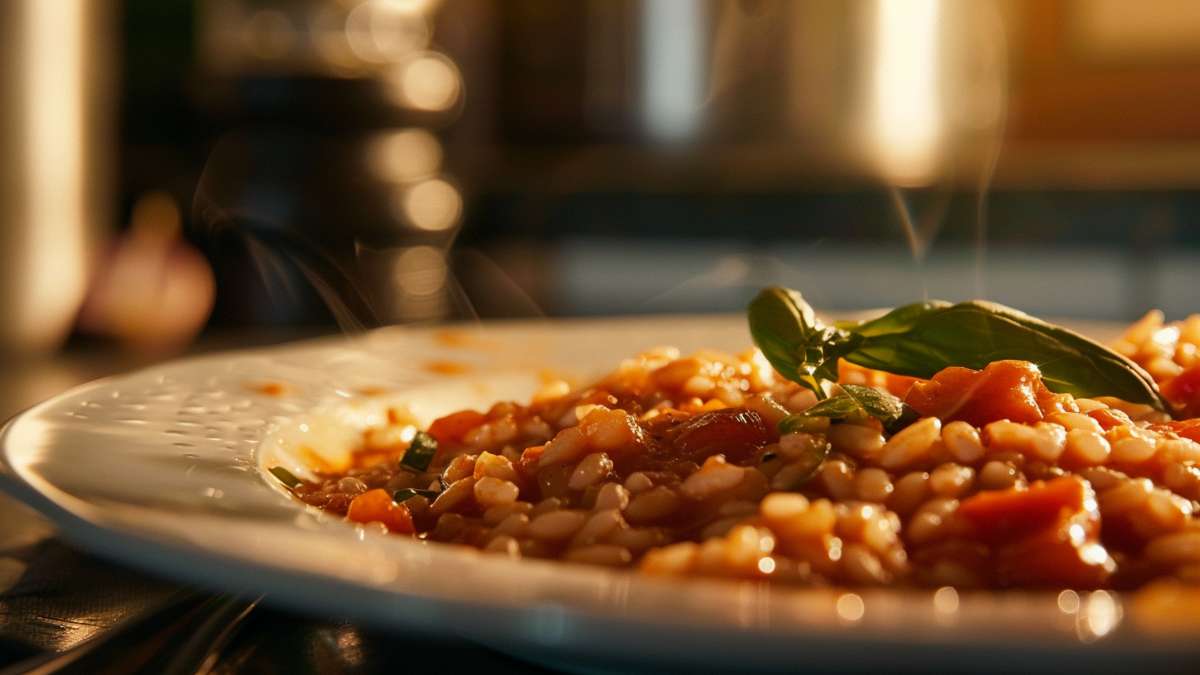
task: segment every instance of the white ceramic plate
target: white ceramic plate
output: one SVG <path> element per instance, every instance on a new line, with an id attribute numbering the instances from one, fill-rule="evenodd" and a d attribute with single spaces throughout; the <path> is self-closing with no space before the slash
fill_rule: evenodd
<path id="1" fill-rule="evenodd" d="M 263 470 L 281 462 L 301 471 L 296 459 L 303 446 L 331 454 L 346 451 L 361 426 L 377 422 L 387 404 L 404 404 L 423 422 L 451 410 L 530 395 L 545 369 L 584 377 L 604 371 L 639 350 L 663 344 L 741 350 L 750 345 L 742 317 L 654 317 L 633 319 L 489 324 L 465 329 L 388 329 L 355 339 L 335 339 L 185 360 L 80 387 L 28 411 L 6 426 L 0 450 L 0 485 L 50 516 L 69 539 L 104 556 L 223 591 L 268 595 L 272 601 L 329 615 L 342 615 L 402 630 L 455 634 L 530 658 L 582 670 L 639 668 L 760 670 L 979 667 L 998 670 L 1170 665 L 1200 652 L 1195 625 L 1163 632 L 1161 617 L 1145 616 L 1141 604 L 1108 592 L 1060 599 L 1055 593 L 982 593 L 808 590 L 732 581 L 651 579 L 631 573 L 535 561 L 510 561 L 467 550 L 379 534 L 332 519 L 291 500 Z M 268 396 L 257 389 L 269 382 L 284 384 L 286 396 Z M 438 375 L 448 363 L 466 370 L 465 375 Z M 363 397 L 363 389 L 386 389 L 386 394 Z"/>

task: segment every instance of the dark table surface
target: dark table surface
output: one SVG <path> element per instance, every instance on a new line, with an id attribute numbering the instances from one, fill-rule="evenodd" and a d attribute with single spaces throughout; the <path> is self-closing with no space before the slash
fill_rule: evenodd
<path id="1" fill-rule="evenodd" d="M 176 618 L 162 610 L 185 597 L 191 608 L 218 594 L 102 560 L 60 539 L 48 521 L 20 503 L 0 493 L 0 673 L 21 672 L 31 661 L 68 649 L 145 616 L 166 623 Z M 364 628 L 335 615 L 301 615 L 273 607 L 269 596 L 250 613 L 219 651 L 211 673 L 358 673 L 395 672 L 398 667 L 445 671 L 450 663 L 457 667 L 487 666 L 491 673 L 549 672 L 462 640 L 440 641 Z M 6 419 L 37 402 L 83 382 L 151 364 L 158 358 L 121 352 L 109 345 L 75 344 L 55 356 L 12 359 L 2 364 L 7 384 L 0 391 L 0 416 Z M 191 352 L 267 344 L 297 337 L 289 335 L 220 336 L 203 339 Z M 129 658 L 106 663 L 107 672 L 160 672 L 161 660 L 136 664 L 130 649 Z M 143 649 L 168 655 L 187 635 L 159 635 L 159 640 Z"/>

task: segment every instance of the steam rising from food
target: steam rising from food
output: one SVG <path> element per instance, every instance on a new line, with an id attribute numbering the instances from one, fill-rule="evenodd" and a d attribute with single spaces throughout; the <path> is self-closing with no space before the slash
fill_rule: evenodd
<path id="1" fill-rule="evenodd" d="M 867 152 L 888 188 L 896 214 L 919 273 L 941 227 L 954 190 L 965 186 L 975 189 L 974 274 L 974 298 L 986 297 L 985 278 L 988 193 L 1003 142 L 1007 99 L 1007 47 L 1002 18 L 995 3 L 973 3 L 969 10 L 944 0 L 923 0 L 911 3 L 900 0 L 879 0 L 875 3 L 875 48 L 866 127 Z M 913 199 L 905 194 L 919 192 L 926 196 L 923 212 L 914 213 Z"/>

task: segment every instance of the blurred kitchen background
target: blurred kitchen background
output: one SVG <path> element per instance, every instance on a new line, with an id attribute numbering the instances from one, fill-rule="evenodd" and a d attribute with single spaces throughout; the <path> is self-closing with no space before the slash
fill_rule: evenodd
<path id="1" fill-rule="evenodd" d="M 770 282 L 795 286 L 823 309 L 875 308 L 925 297 L 986 297 L 1047 316 L 1127 321 L 1156 306 L 1177 318 L 1200 307 L 1200 4 L 1190 0 L 810 0 L 7 0 L 0 9 L 0 148 L 7 164 L 0 176 L 3 339 L 11 353 L 102 343 L 163 355 L 217 333 L 293 335 L 387 324 L 473 318 L 738 311 L 757 288 Z"/>

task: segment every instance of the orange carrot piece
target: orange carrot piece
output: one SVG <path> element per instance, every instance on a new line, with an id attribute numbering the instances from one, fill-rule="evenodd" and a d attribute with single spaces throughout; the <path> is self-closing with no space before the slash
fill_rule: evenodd
<path id="1" fill-rule="evenodd" d="M 374 489 L 361 494 L 356 497 L 350 502 L 347 514 L 347 519 L 354 522 L 362 523 L 379 522 L 384 524 L 390 532 L 405 534 L 411 534 L 416 532 L 410 511 L 402 504 L 397 504 L 385 489 Z"/>

